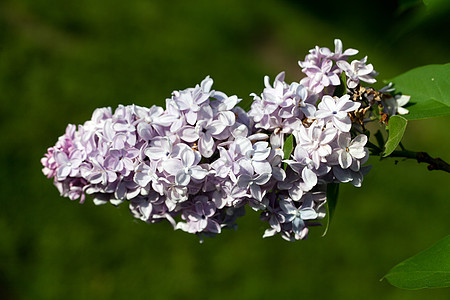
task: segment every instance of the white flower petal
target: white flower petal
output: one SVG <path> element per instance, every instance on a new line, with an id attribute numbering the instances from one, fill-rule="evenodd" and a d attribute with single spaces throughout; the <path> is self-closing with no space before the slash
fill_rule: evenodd
<path id="1" fill-rule="evenodd" d="M 271 173 L 263 173 L 259 175 L 254 179 L 254 182 L 258 185 L 262 185 L 266 183 L 270 180 L 271 176 L 272 176 Z"/>
<path id="2" fill-rule="evenodd" d="M 194 152 L 191 148 L 187 147 L 183 149 L 182 149 L 180 154 L 181 162 L 184 167 L 189 167 L 193 165 L 194 163 L 195 157 Z"/>
<path id="3" fill-rule="evenodd" d="M 175 182 L 177 185 L 186 186 L 189 184 L 191 178 L 192 177 L 188 175 L 190 174 L 185 173 L 184 170 L 180 170 L 176 175 L 175 178 Z"/>
<path id="4" fill-rule="evenodd" d="M 307 208 L 303 209 L 303 207 L 300 211 L 300 215 L 303 220 L 312 220 L 317 218 L 318 216 L 317 212 L 313 209 L 311 208 Z"/>
<path id="5" fill-rule="evenodd" d="M 198 180 L 201 180 L 205 178 L 208 173 L 208 171 L 199 166 L 195 166 L 190 168 L 190 175 L 194 178 Z"/>
<path id="6" fill-rule="evenodd" d="M 161 163 L 164 170 L 165 171 L 171 175 L 176 175 L 179 171 L 179 170 L 183 169 L 183 166 L 180 160 L 172 158 L 173 159 L 169 159 Z"/>
<path id="7" fill-rule="evenodd" d="M 352 163 L 352 158 L 350 154 L 346 151 L 342 151 L 341 153 L 340 151 L 338 158 L 340 166 L 344 169 L 345 169 L 349 168 Z"/>

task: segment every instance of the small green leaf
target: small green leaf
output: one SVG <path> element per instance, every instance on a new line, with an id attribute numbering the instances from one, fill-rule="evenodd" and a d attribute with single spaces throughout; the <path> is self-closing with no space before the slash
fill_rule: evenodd
<path id="1" fill-rule="evenodd" d="M 401 141 L 405 131 L 407 124 L 407 120 L 403 117 L 399 115 L 395 115 L 389 119 L 389 126 L 388 128 L 389 132 L 389 136 L 387 141 L 386 142 L 385 146 L 385 150 L 383 154 L 383 158 L 391 154 L 397 147 Z"/>
<path id="2" fill-rule="evenodd" d="M 347 94 L 347 88 L 346 77 L 344 72 L 342 72 L 340 78 L 341 84 L 338 86 L 336 88 L 333 95 L 336 96 L 340 97 Z"/>
<path id="3" fill-rule="evenodd" d="M 405 107 L 409 110 L 409 114 L 403 116 L 409 120 L 429 118 L 440 116 L 450 115 L 450 63 L 443 65 L 429 65 L 413 69 L 396 77 L 391 80 L 394 84 L 395 90 L 405 95 L 411 96 L 410 101 Z"/>
<path id="4" fill-rule="evenodd" d="M 289 159 L 293 150 L 293 136 L 291 133 L 286 139 L 284 143 L 283 149 L 284 153 L 284 159 Z"/>
<path id="5" fill-rule="evenodd" d="M 450 235 L 449 235 L 429 248 L 393 267 L 382 279 L 385 278 L 393 285 L 400 288 L 407 289 L 435 288 L 444 287 L 450 287 Z"/>
<path id="6" fill-rule="evenodd" d="M 327 200 L 326 206 L 327 208 L 327 218 L 325 230 L 322 236 L 325 236 L 328 231 L 330 223 L 336 207 L 337 203 L 338 196 L 339 190 L 339 183 L 328 183 L 327 186 L 326 196 Z"/>

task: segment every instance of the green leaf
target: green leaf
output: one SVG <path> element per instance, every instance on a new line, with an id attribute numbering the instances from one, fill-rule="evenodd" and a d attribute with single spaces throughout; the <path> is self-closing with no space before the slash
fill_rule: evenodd
<path id="1" fill-rule="evenodd" d="M 325 236 L 328 231 L 330 223 L 336 207 L 337 203 L 338 196 L 339 190 L 339 183 L 328 183 L 327 186 L 326 196 L 327 200 L 326 206 L 327 208 L 327 218 L 325 230 L 322 236 Z"/>
<path id="2" fill-rule="evenodd" d="M 338 86 L 336 88 L 333 95 L 336 96 L 340 97 L 347 94 L 347 88 L 346 77 L 344 72 L 342 72 L 340 78 L 341 84 Z"/>
<path id="3" fill-rule="evenodd" d="M 383 154 L 383 158 L 391 154 L 397 147 L 401 141 L 405 131 L 407 124 L 407 120 L 403 117 L 399 115 L 394 115 L 396 116 L 392 116 L 389 120 L 389 126 L 388 128 L 389 132 L 389 136 L 387 141 L 386 142 L 385 146 L 385 150 Z"/>
<path id="4" fill-rule="evenodd" d="M 405 107 L 411 112 L 403 117 L 409 120 L 420 119 L 450 115 L 450 63 L 443 65 L 429 65 L 413 69 L 396 77 L 391 80 L 395 85 L 395 90 L 405 95 L 411 96 L 410 102 Z"/>
<path id="5" fill-rule="evenodd" d="M 284 155 L 284 159 L 289 159 L 293 150 L 293 136 L 291 133 L 286 139 L 283 147 Z"/>
<path id="6" fill-rule="evenodd" d="M 400 288 L 407 289 L 435 288 L 442 287 L 450 287 L 450 235 L 449 235 L 429 248 L 393 267 L 382 279 L 386 278 L 390 284 Z"/>

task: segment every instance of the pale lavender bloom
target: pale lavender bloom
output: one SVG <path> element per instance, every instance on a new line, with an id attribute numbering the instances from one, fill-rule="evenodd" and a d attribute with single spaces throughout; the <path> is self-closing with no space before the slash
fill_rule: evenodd
<path id="1" fill-rule="evenodd" d="M 349 182 L 356 187 L 361 187 L 364 175 L 365 175 L 370 171 L 371 167 L 370 164 L 369 166 L 365 166 L 361 167 L 359 171 L 354 171 L 349 168 L 347 169 L 343 169 L 339 166 L 333 166 L 333 173 L 336 178 L 339 182 L 344 183 Z"/>
<path id="2" fill-rule="evenodd" d="M 203 106 L 208 105 L 209 103 L 209 99 L 214 93 L 210 91 L 213 81 L 208 75 L 202 82 L 200 86 L 198 85 L 193 89 L 187 89 L 183 91 L 175 91 L 172 98 L 179 110 L 184 112 L 186 120 L 188 124 L 193 125 L 197 122 L 197 118 Z"/>
<path id="3" fill-rule="evenodd" d="M 280 199 L 280 206 L 285 216 L 285 223 L 290 222 L 292 225 L 292 230 L 295 236 L 302 240 L 306 236 L 307 232 L 306 226 L 304 220 L 313 220 L 318 218 L 318 214 L 313 208 L 313 200 L 311 194 L 305 194 L 302 198 L 302 204 L 298 207 L 296 207 L 295 202 L 288 198 Z"/>
<path id="4" fill-rule="evenodd" d="M 121 132 L 125 133 L 126 137 L 126 141 L 130 147 L 135 146 L 137 138 L 136 133 L 136 128 L 133 123 L 134 123 L 135 116 L 133 110 L 134 105 L 132 106 L 126 106 L 120 105 L 115 111 L 113 118 L 113 129 L 117 132 Z"/>
<path id="5" fill-rule="evenodd" d="M 139 150 L 134 148 L 130 148 L 126 149 L 119 149 L 121 150 L 113 149 L 109 150 L 109 156 L 106 157 L 105 162 L 105 167 L 111 170 L 118 172 L 124 176 L 129 176 L 130 172 L 134 171 L 134 167 L 135 161 L 139 153 Z"/>
<path id="6" fill-rule="evenodd" d="M 175 183 L 178 185 L 187 186 L 191 180 L 191 177 L 198 180 L 202 180 L 207 175 L 208 171 L 201 167 L 197 165 L 198 161 L 194 152 L 191 148 L 184 144 L 178 144 L 174 147 L 180 147 L 179 158 L 171 158 L 164 161 L 162 165 L 165 171 L 171 175 L 175 176 Z"/>
<path id="7" fill-rule="evenodd" d="M 191 233 L 209 232 L 214 233 L 221 233 L 221 227 L 213 217 L 216 212 L 216 207 L 213 202 L 209 201 L 207 197 L 201 195 L 195 197 L 191 206 L 183 211 L 182 216 L 186 223 L 180 222 L 177 224 L 176 229 L 181 229 L 184 231 Z"/>
<path id="8" fill-rule="evenodd" d="M 164 203 L 165 200 L 163 196 L 161 196 L 156 193 L 151 193 L 145 197 L 138 197 L 134 198 L 130 201 L 129 208 L 134 217 L 139 219 L 148 223 L 154 223 L 159 222 L 163 220 L 167 220 L 173 227 L 175 230 L 176 223 Z"/>
<path id="9" fill-rule="evenodd" d="M 241 101 L 237 96 L 233 96 L 227 97 L 227 95 L 221 92 L 215 92 L 214 97 L 215 101 L 211 101 L 210 105 L 213 109 L 215 115 L 217 115 L 217 119 L 225 126 L 233 126 L 236 120 L 236 114 L 232 111 L 235 106 Z"/>
<path id="10" fill-rule="evenodd" d="M 340 60 L 336 63 L 339 68 L 344 71 L 347 77 L 347 88 L 354 88 L 358 85 L 360 80 L 371 84 L 377 82 L 373 77 L 376 73 L 373 68 L 373 65 L 371 64 L 366 65 L 367 60 L 367 56 L 360 60 L 353 60 L 350 65 L 347 61 Z"/>
<path id="11" fill-rule="evenodd" d="M 226 180 L 218 184 L 216 184 L 213 192 L 211 198 L 214 203 L 215 203 L 216 207 L 220 209 L 224 207 L 231 207 L 235 206 L 240 203 L 242 198 L 250 197 L 246 190 L 242 189 L 234 182 L 230 180 Z"/>
<path id="12" fill-rule="evenodd" d="M 91 121 L 95 124 L 101 124 L 103 120 L 111 119 L 112 117 L 112 109 L 109 107 L 105 107 L 103 108 L 99 108 L 95 109 L 91 118 Z"/>
<path id="13" fill-rule="evenodd" d="M 75 200 L 80 198 L 80 203 L 83 203 L 85 199 L 85 188 L 87 184 L 86 180 L 78 177 L 79 178 L 67 178 L 63 181 L 59 181 L 55 180 L 54 183 L 58 190 L 62 196 L 67 197 L 71 200 Z"/>
<path id="14" fill-rule="evenodd" d="M 121 200 L 121 202 L 126 200 L 130 200 L 141 195 L 145 196 L 149 194 L 150 190 L 151 190 L 149 185 L 141 186 L 134 181 L 133 180 L 134 175 L 130 174 L 128 177 L 124 178 L 119 182 L 118 182 L 114 191 L 114 196 L 117 201 Z M 119 203 L 115 204 L 115 200 L 111 200 L 111 204 L 112 203 L 116 205 L 121 204 Z"/>
<path id="15" fill-rule="evenodd" d="M 158 135 L 165 135 L 165 128 L 169 126 L 176 120 L 176 116 L 168 114 L 164 114 L 164 110 L 160 107 L 154 105 L 150 109 L 136 106 L 135 109 L 138 120 L 136 121 L 137 125 L 137 132 L 142 139 L 146 140 L 150 140 L 154 137 Z"/>
<path id="16" fill-rule="evenodd" d="M 180 203 L 187 201 L 189 196 L 188 193 L 188 188 L 184 186 L 180 186 L 175 184 L 171 184 L 167 186 L 166 191 L 166 199 L 165 203 L 168 208 L 169 211 L 174 211 Z"/>
<path id="17" fill-rule="evenodd" d="M 233 182 L 237 182 L 236 174 L 240 173 L 240 167 L 237 159 L 243 155 L 236 152 L 236 143 L 231 143 L 228 150 L 223 147 L 218 147 L 218 149 L 220 154 L 220 158 L 215 161 L 211 163 L 211 168 L 215 170 L 215 176 L 222 178 L 226 178 L 228 176 Z"/>
<path id="18" fill-rule="evenodd" d="M 310 53 L 305 57 L 305 61 L 298 61 L 299 66 L 303 69 L 308 67 L 315 66 L 319 65 L 322 59 L 326 58 L 326 56 L 322 55 L 319 47 L 317 46 L 315 46 L 315 48 L 309 50 Z"/>
<path id="19" fill-rule="evenodd" d="M 225 130 L 226 126 L 221 121 L 217 120 L 202 120 L 197 122 L 196 126 L 194 127 L 188 125 L 180 129 L 179 133 L 179 137 L 184 141 L 192 143 L 198 141 L 198 149 L 202 155 L 207 158 L 212 156 L 215 150 L 216 146 L 214 141 L 214 137 L 221 134 Z"/>
<path id="20" fill-rule="evenodd" d="M 289 160 L 285 161 L 295 172 L 299 174 L 302 179 L 304 184 L 303 183 L 302 190 L 304 191 L 308 191 L 312 189 L 316 185 L 318 180 L 317 175 L 314 171 L 320 167 L 320 163 L 318 164 L 311 159 L 309 153 L 303 148 L 299 145 L 297 145 L 294 150 L 294 154 L 292 156 L 293 160 Z"/>
<path id="21" fill-rule="evenodd" d="M 102 130 L 104 126 L 104 122 L 107 120 L 111 120 L 112 118 L 112 111 L 110 107 L 106 107 L 104 108 L 97 108 L 93 113 L 91 120 L 86 121 L 83 125 L 83 133 L 82 142 L 86 142 L 91 139 L 93 135 L 97 133 L 97 131 Z M 88 154 L 91 152 L 87 152 Z"/>
<path id="22" fill-rule="evenodd" d="M 294 152 L 292 156 L 293 160 L 288 160 L 284 161 L 298 174 L 302 174 L 302 178 L 307 182 L 313 182 L 317 181 L 313 179 L 314 176 L 308 171 L 304 170 L 305 167 L 312 172 L 314 172 L 317 176 L 321 176 L 327 174 L 330 170 L 330 166 L 326 163 L 322 161 L 318 163 L 312 159 L 311 153 L 299 145 L 297 145 L 294 150 Z M 305 180 L 305 178 L 309 178 L 312 180 Z"/>
<path id="23" fill-rule="evenodd" d="M 134 216 L 134 217 L 142 220 L 143 221 L 147 221 L 152 218 L 153 209 L 153 205 L 154 203 L 158 203 L 162 197 L 158 194 L 153 192 L 148 195 L 149 196 L 143 197 L 137 197 L 131 200 L 129 206 L 130 210 Z"/>
<path id="24" fill-rule="evenodd" d="M 125 147 L 125 143 L 127 139 L 126 134 L 122 133 L 117 133 L 113 128 L 113 124 L 111 119 L 103 121 L 103 130 L 96 131 L 96 136 L 97 134 L 99 140 L 98 143 L 97 151 L 93 151 L 90 155 L 96 157 L 98 152 L 103 157 L 107 155 L 110 149 L 121 149 Z"/>
<path id="25" fill-rule="evenodd" d="M 347 60 L 349 56 L 351 56 L 356 55 L 359 51 L 355 49 L 350 48 L 342 52 L 343 48 L 343 45 L 341 40 L 339 39 L 335 39 L 334 42 L 335 46 L 335 50 L 333 54 L 328 48 L 321 48 L 320 51 L 321 54 L 330 58 L 334 60 L 334 61 L 343 60 Z"/>
<path id="26" fill-rule="evenodd" d="M 78 169 L 84 159 L 82 151 L 75 150 L 68 155 L 61 151 L 56 151 L 54 154 L 54 160 L 58 166 L 57 168 L 56 179 L 60 181 L 65 180 L 69 176 L 74 177 L 78 175 L 79 171 Z"/>
<path id="27" fill-rule="evenodd" d="M 338 135 L 337 143 L 339 148 L 335 149 L 333 153 L 333 157 L 330 158 L 331 161 L 337 161 L 342 169 L 346 169 L 350 167 L 355 171 L 359 171 L 360 162 L 367 154 L 368 150 L 364 147 L 367 142 L 367 136 L 363 134 L 359 135 L 352 140 L 350 133 L 342 133 Z"/>
<path id="28" fill-rule="evenodd" d="M 341 42 L 335 39 L 335 54 L 326 48 L 315 47 L 300 65 L 311 79 L 307 86 L 294 82 L 288 85 L 284 80 L 284 71 L 277 75 L 272 85 L 265 76 L 265 87 L 260 97 L 254 95 L 254 102 L 249 114 L 235 105 L 241 100 L 236 96 L 229 97 L 224 93 L 210 90 L 214 81 L 208 77 L 195 87 L 173 92 L 172 97 L 166 100 L 166 108 L 157 107 L 119 106 L 112 115 L 111 108 L 97 109 L 90 120 L 79 126 L 69 125 L 54 147 L 50 148 L 42 160 L 44 174 L 55 179 L 55 184 L 63 196 L 83 201 L 85 194 L 92 195 L 95 204 L 111 203 L 116 206 L 130 199 L 130 209 L 134 216 L 150 224 L 167 219 L 175 228 L 199 235 L 212 235 L 220 232 L 222 228 L 232 227 L 235 219 L 242 214 L 246 205 L 263 212 L 262 216 L 270 225 L 264 236 L 280 235 L 287 240 L 304 239 L 312 223 L 306 221 L 323 218 L 323 201 L 312 197 L 323 185 L 331 181 L 351 182 L 356 185 L 360 184 L 365 168 L 359 166 L 367 160 L 368 154 L 360 137 L 347 141 L 348 134 L 341 133 L 338 140 L 334 141 L 339 132 L 350 131 L 348 113 L 360 107 L 344 97 L 336 100 L 324 97 L 317 108 L 317 101 L 325 92 L 330 94 L 339 81 L 338 75 L 341 71 L 333 63 L 356 53 L 351 49 L 343 51 Z M 285 135 L 291 133 L 296 137 L 296 146 L 291 160 L 283 161 Z M 289 195 L 289 199 L 278 200 L 279 195 Z M 174 218 L 181 217 L 183 221 L 176 224 Z M 285 171 L 285 163 L 291 166 Z"/>
<path id="29" fill-rule="evenodd" d="M 296 106 L 299 107 L 303 114 L 308 118 L 314 118 L 316 110 L 316 106 L 315 106 L 318 98 L 316 94 L 310 92 L 306 87 L 302 85 L 298 85 L 296 89 L 296 93 L 299 99 L 299 100 Z"/>
<path id="30" fill-rule="evenodd" d="M 258 123 L 259 122 L 264 118 L 265 114 L 264 107 L 264 103 L 262 99 L 258 96 L 255 94 L 253 93 L 249 95 L 252 96 L 253 96 L 253 103 L 252 101 L 250 112 L 249 110 L 248 115 L 252 118 L 254 122 Z"/>
<path id="31" fill-rule="evenodd" d="M 156 163 L 151 163 L 148 165 L 144 163 L 140 163 L 137 167 L 134 174 L 133 178 L 134 182 L 138 184 L 141 187 L 146 187 L 150 183 L 152 184 L 152 188 L 160 194 L 163 195 L 164 193 L 163 177 L 160 177 L 156 170 Z"/>
<path id="32" fill-rule="evenodd" d="M 324 129 L 321 125 L 314 123 L 309 128 L 301 127 L 299 131 L 294 132 L 296 139 L 298 144 L 305 149 L 309 153 L 311 158 L 316 166 L 319 165 L 322 159 L 323 158 L 331 154 L 332 150 L 330 144 L 335 138 L 337 134 L 337 130 L 333 127 Z"/>
<path id="33" fill-rule="evenodd" d="M 54 155 L 55 151 L 59 151 L 54 147 L 47 148 L 47 152 L 41 160 L 41 164 L 45 167 L 42 170 L 44 175 L 48 178 L 54 178 L 57 173 L 57 164 L 55 160 Z"/>
<path id="34" fill-rule="evenodd" d="M 254 97 L 254 101 L 248 115 L 253 118 L 256 128 L 261 128 L 267 130 L 276 130 L 277 134 L 282 133 L 290 133 L 294 128 L 298 127 L 303 116 L 303 112 L 301 108 L 305 108 L 308 106 L 299 104 L 302 102 L 301 95 L 299 94 L 298 83 L 293 83 L 289 85 L 283 81 L 284 79 L 284 72 L 280 72 L 274 81 L 273 87 L 270 85 L 268 76 L 265 77 L 265 87 L 263 92 L 260 97 L 255 94 L 250 94 Z M 277 143 L 280 144 L 283 138 L 283 134 L 277 136 Z"/>
<path id="35" fill-rule="evenodd" d="M 332 70 L 333 62 L 330 60 L 323 60 L 320 65 L 311 65 L 307 67 L 302 69 L 302 70 L 307 76 L 300 81 L 300 84 L 306 86 L 314 92 L 318 94 L 322 92 L 324 88 L 330 85 L 336 86 L 340 84 L 340 80 L 338 75 Z"/>
<path id="36" fill-rule="evenodd" d="M 175 119 L 168 129 L 170 134 L 176 134 L 180 128 L 181 128 L 186 125 L 186 121 L 183 113 L 179 110 L 177 105 L 176 104 L 173 100 L 173 95 L 171 99 L 166 99 L 166 113 L 169 115 L 174 116 Z M 174 95 L 175 91 L 171 94 Z"/>
<path id="37" fill-rule="evenodd" d="M 262 174 L 253 174 L 255 175 L 241 174 L 237 179 L 237 183 L 240 188 L 247 190 L 249 189 L 252 196 L 252 197 L 258 201 L 262 201 L 262 199 L 267 191 L 262 189 L 261 190 L 261 186 L 267 183 L 271 177 L 271 173 L 264 173 Z"/>
<path id="38" fill-rule="evenodd" d="M 282 107 L 291 106 L 292 104 L 291 94 L 285 92 L 288 88 L 287 84 L 284 81 L 284 72 L 280 72 L 277 76 L 274 81 L 273 87 L 270 85 L 268 76 L 265 76 L 264 81 L 266 86 L 264 90 L 262 95 L 262 99 L 264 99 L 264 113 L 269 114 L 273 113 L 278 107 Z"/>
<path id="39" fill-rule="evenodd" d="M 286 176 L 284 181 L 279 181 L 277 184 L 277 188 L 280 190 L 288 191 L 286 192 L 288 193 L 290 198 L 295 201 L 299 201 L 305 192 L 311 189 L 310 187 L 303 182 L 303 179 L 298 176 L 298 173 L 294 172 L 290 167 L 286 172 Z"/>
<path id="40" fill-rule="evenodd" d="M 270 164 L 272 169 L 272 178 L 276 180 L 277 181 L 284 181 L 286 177 L 286 173 L 284 169 L 282 167 L 282 159 L 284 155 L 283 149 L 279 148 L 272 148 L 270 154 L 267 158 L 267 160 Z"/>
<path id="41" fill-rule="evenodd" d="M 272 236 L 281 231 L 281 224 L 285 222 L 285 215 L 282 210 L 279 206 L 279 202 L 276 200 L 277 196 L 275 193 L 271 193 L 265 196 L 269 201 L 268 205 L 267 205 L 265 210 L 261 214 L 260 219 L 268 222 L 271 228 L 265 230 L 263 238 Z"/>
<path id="42" fill-rule="evenodd" d="M 166 136 L 160 137 L 158 136 L 151 140 L 150 144 L 146 149 L 145 147 L 144 154 L 151 160 L 158 161 L 163 160 L 163 161 L 171 156 L 173 143 L 170 138 Z"/>
<path id="43" fill-rule="evenodd" d="M 335 51 L 334 53 L 329 49 L 325 47 L 320 48 L 317 46 L 313 49 L 311 49 L 309 54 L 305 57 L 305 61 L 299 61 L 299 65 L 307 76 L 300 81 L 301 84 L 307 87 L 316 94 L 322 94 L 325 87 L 328 87 L 327 92 L 328 94 L 332 94 L 335 86 L 337 86 L 341 83 L 339 77 L 342 71 L 333 64 L 333 62 L 344 61 L 350 56 L 359 52 L 353 49 L 348 49 L 342 52 L 343 48 L 342 43 L 339 39 L 335 39 Z"/>
<path id="44" fill-rule="evenodd" d="M 249 139 L 245 138 L 239 138 L 236 140 L 237 150 L 244 156 L 237 161 L 241 166 L 247 170 L 247 173 L 252 174 L 254 172 L 257 174 L 270 173 L 272 172 L 272 168 L 270 164 L 267 160 L 268 156 L 270 155 L 271 149 L 268 142 L 257 142 L 252 144 Z"/>
<path id="45" fill-rule="evenodd" d="M 157 162 L 156 166 L 159 172 L 163 172 L 162 162 L 172 157 L 173 146 L 179 142 L 178 136 L 172 135 L 170 136 L 156 137 L 152 139 L 149 146 L 144 149 L 144 155 L 152 161 Z"/>
<path id="46" fill-rule="evenodd" d="M 87 179 L 90 183 L 95 184 L 105 185 L 113 182 L 118 178 L 117 173 L 104 167 L 104 160 L 102 156 L 98 156 L 90 160 L 92 167 L 85 163 L 80 166 L 80 171 L 83 178 Z"/>
<path id="47" fill-rule="evenodd" d="M 351 120 L 348 113 L 354 111 L 360 107 L 361 103 L 357 102 L 351 101 L 349 95 L 345 95 L 339 98 L 326 95 L 322 99 L 318 106 L 318 109 L 316 113 L 316 118 L 322 119 L 326 122 L 331 121 L 335 127 L 341 131 L 346 132 L 350 131 L 351 127 Z"/>

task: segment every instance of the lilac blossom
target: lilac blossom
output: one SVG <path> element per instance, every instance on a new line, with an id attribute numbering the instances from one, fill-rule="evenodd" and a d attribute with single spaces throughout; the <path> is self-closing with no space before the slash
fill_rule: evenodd
<path id="1" fill-rule="evenodd" d="M 332 150 L 330 144 L 335 138 L 337 134 L 337 130 L 332 127 L 323 129 L 323 126 L 316 123 L 310 126 L 309 128 L 301 127 L 299 131 L 294 132 L 298 144 L 309 152 L 311 158 L 316 166 L 319 165 L 323 158 L 331 154 Z"/>
<path id="2" fill-rule="evenodd" d="M 285 222 L 290 222 L 292 225 L 292 230 L 295 236 L 299 239 L 305 238 L 308 232 L 307 228 L 304 221 L 307 220 L 315 220 L 318 216 L 317 212 L 312 208 L 312 197 L 310 194 L 306 194 L 306 195 L 302 197 L 302 206 L 296 207 L 295 203 L 288 198 L 280 200 L 280 206 L 285 216 Z"/>
<path id="3" fill-rule="evenodd" d="M 362 134 L 358 135 L 352 141 L 350 133 L 343 132 L 338 136 L 337 143 L 339 148 L 335 149 L 332 156 L 335 156 L 334 160 L 337 161 L 342 169 L 346 169 L 350 167 L 355 171 L 359 171 L 360 165 L 360 161 L 365 158 L 368 152 L 367 148 L 364 147 L 367 142 L 367 136 Z M 331 161 L 334 158 L 330 158 Z"/>
<path id="4" fill-rule="evenodd" d="M 171 158 L 167 160 L 163 163 L 163 167 L 166 172 L 175 177 L 175 183 L 178 185 L 187 186 L 192 178 L 199 180 L 203 179 L 207 175 L 208 171 L 198 165 L 199 159 L 191 148 L 184 144 L 178 144 L 179 150 L 179 158 Z"/>
<path id="5" fill-rule="evenodd" d="M 332 70 L 333 62 L 330 60 L 324 59 L 320 65 L 311 65 L 304 68 L 301 70 L 308 76 L 300 81 L 301 84 L 306 86 L 310 89 L 315 93 L 321 93 L 324 88 L 330 85 L 336 86 L 340 84 L 340 80 L 338 75 Z"/>
<path id="6" fill-rule="evenodd" d="M 187 222 L 185 223 L 181 222 L 177 224 L 177 228 L 190 233 L 197 233 L 205 231 L 206 232 L 219 233 L 221 232 L 221 228 L 219 224 L 213 217 L 216 211 L 216 207 L 213 202 L 209 201 L 207 196 L 196 196 L 193 200 L 193 202 L 191 206 L 183 212 L 182 217 Z"/>
<path id="7" fill-rule="evenodd" d="M 358 135 L 350 116 L 362 106 L 361 101 L 351 101 L 349 95 L 333 97 L 335 87 L 341 84 L 339 77 L 343 71 L 347 76 L 349 89 L 362 82 L 375 83 L 373 65 L 366 65 L 366 58 L 348 63 L 347 58 L 358 53 L 355 49 L 343 50 L 342 42 L 336 38 L 334 52 L 324 47 L 315 47 L 299 64 L 306 77 L 298 82 L 285 82 L 285 72 L 280 72 L 271 84 L 268 76 L 264 76 L 264 88 L 258 95 L 252 92 L 253 102 L 248 112 L 237 106 L 241 99 L 212 89 L 213 80 L 208 76 L 194 87 L 176 91 L 165 102 L 165 108 L 153 105 L 149 108 L 132 105 L 120 106 L 113 112 L 111 108 L 99 108 L 94 111 L 90 120 L 79 126 L 68 125 L 65 132 L 41 159 L 44 174 L 52 180 L 62 196 L 83 202 L 88 194 L 96 205 L 110 203 L 117 206 L 126 201 L 133 216 L 148 223 L 155 223 L 165 220 L 176 229 L 201 236 L 210 236 L 220 233 L 223 228 L 235 228 L 235 220 L 243 215 L 247 206 L 261 212 L 261 218 L 269 227 L 262 237 L 278 235 L 289 241 L 306 238 L 310 226 L 324 217 L 325 187 L 330 182 L 349 182 L 356 186 L 360 185 L 369 168 L 362 165 L 368 160 L 367 137 L 362 134 Z M 384 109 L 393 114 L 406 112 L 401 107 L 407 98 L 397 97 L 394 102 L 384 99 Z M 287 152 L 287 138 L 292 135 L 292 151 Z"/>
<path id="8" fill-rule="evenodd" d="M 260 219 L 268 222 L 271 228 L 265 230 L 263 238 L 273 236 L 277 233 L 281 232 L 281 224 L 286 222 L 285 215 L 279 205 L 276 193 L 270 193 L 267 197 L 268 203 L 265 210 L 261 214 Z"/>
<path id="9" fill-rule="evenodd" d="M 245 170 L 247 174 L 251 174 L 256 173 L 256 174 L 271 173 L 272 169 L 271 164 L 267 160 L 270 154 L 271 150 L 269 147 L 269 143 L 261 141 L 252 144 L 249 139 L 244 138 L 240 138 L 236 140 L 238 150 L 244 156 L 237 161 L 240 165 Z"/>
<path id="10" fill-rule="evenodd" d="M 360 60 L 353 60 L 350 65 L 347 61 L 341 60 L 337 62 L 337 66 L 344 71 L 347 77 L 347 84 L 348 88 L 355 88 L 359 83 L 359 81 L 363 81 L 371 84 L 377 82 L 373 77 L 374 74 L 376 74 L 373 68 L 372 64 L 366 65 L 367 60 L 367 56 Z"/>
<path id="11" fill-rule="evenodd" d="M 78 168 L 79 168 L 83 160 L 83 155 L 81 151 L 76 150 L 68 155 L 61 151 L 57 151 L 54 153 L 54 157 L 56 164 L 60 167 L 58 167 L 56 176 L 59 181 L 65 180 L 69 176 L 75 176 L 79 172 Z"/>
<path id="12" fill-rule="evenodd" d="M 357 102 L 351 101 L 349 95 L 345 95 L 339 98 L 326 95 L 318 105 L 318 109 L 316 113 L 316 118 L 322 119 L 326 122 L 331 121 L 336 128 L 344 132 L 348 132 L 351 128 L 351 120 L 348 113 L 354 111 L 359 108 L 361 104 Z"/>
<path id="13" fill-rule="evenodd" d="M 334 42 L 335 46 L 335 50 L 333 54 L 328 48 L 320 48 L 321 54 L 331 58 L 336 61 L 343 60 L 347 60 L 349 56 L 357 55 L 359 51 L 355 49 L 350 48 L 345 50 L 346 51 L 342 52 L 343 48 L 343 45 L 341 40 L 339 39 L 335 39 Z"/>
<path id="14" fill-rule="evenodd" d="M 243 174 L 238 177 L 237 182 L 238 186 L 243 189 L 249 189 L 252 196 L 253 197 L 258 201 L 262 201 L 263 196 L 264 196 L 266 191 L 261 188 L 262 185 L 266 184 L 269 180 L 272 174 L 268 173 L 264 173 L 262 174 L 252 174 L 254 175 Z"/>
<path id="15" fill-rule="evenodd" d="M 115 149 L 111 149 L 109 152 L 109 156 L 106 157 L 105 162 L 105 166 L 109 169 L 118 172 L 124 176 L 127 176 L 134 170 L 135 160 L 139 153 L 138 149 L 133 148 L 127 149 L 123 148 L 119 150 Z"/>

